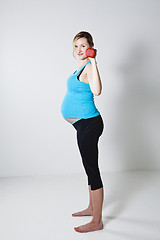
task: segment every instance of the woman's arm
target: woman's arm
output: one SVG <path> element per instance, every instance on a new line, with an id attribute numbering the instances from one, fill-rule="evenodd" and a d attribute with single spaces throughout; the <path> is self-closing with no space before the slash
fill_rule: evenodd
<path id="1" fill-rule="evenodd" d="M 97 96 L 101 94 L 102 89 L 102 85 L 98 69 L 97 64 L 95 58 L 89 58 L 89 59 L 91 62 L 91 64 L 87 64 L 87 72 L 86 70 L 87 74 L 88 82 L 89 82 L 91 90 L 95 96 Z"/>

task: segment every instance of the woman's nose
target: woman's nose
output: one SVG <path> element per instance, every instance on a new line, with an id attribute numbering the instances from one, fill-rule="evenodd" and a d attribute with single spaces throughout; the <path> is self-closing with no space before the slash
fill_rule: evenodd
<path id="1" fill-rule="evenodd" d="M 81 47 L 79 47 L 78 50 L 78 52 L 81 52 Z"/>

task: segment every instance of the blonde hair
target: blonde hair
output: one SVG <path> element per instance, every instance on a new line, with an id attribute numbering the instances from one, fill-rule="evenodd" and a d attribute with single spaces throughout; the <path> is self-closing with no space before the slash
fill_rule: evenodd
<path id="1" fill-rule="evenodd" d="M 88 32 L 84 31 L 80 31 L 82 32 L 77 33 L 73 39 L 73 43 L 72 41 L 73 45 L 73 52 L 72 53 L 75 58 L 74 53 L 74 44 L 75 40 L 77 40 L 84 37 L 85 38 L 86 38 L 90 48 L 94 47 L 93 39 L 92 35 Z"/>

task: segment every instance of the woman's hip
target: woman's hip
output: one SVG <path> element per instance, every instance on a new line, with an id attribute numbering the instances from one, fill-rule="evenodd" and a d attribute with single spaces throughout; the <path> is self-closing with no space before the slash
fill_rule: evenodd
<path id="1" fill-rule="evenodd" d="M 86 119 L 82 119 L 75 123 L 73 125 L 77 131 L 77 137 L 82 141 L 84 137 L 88 135 L 88 134 L 92 136 L 94 138 L 95 136 L 95 138 L 99 137 L 102 133 L 104 128 L 104 123 L 102 118 L 101 115 L 98 115 L 98 116 Z"/>

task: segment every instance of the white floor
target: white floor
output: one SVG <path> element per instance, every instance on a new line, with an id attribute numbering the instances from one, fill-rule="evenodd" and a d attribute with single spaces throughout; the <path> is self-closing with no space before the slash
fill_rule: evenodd
<path id="1" fill-rule="evenodd" d="M 3 240 L 60 240 L 77 240 L 75 239 L 100 240 L 160 240 L 160 171 L 134 171 L 132 172 L 102 173 L 102 177 L 104 184 L 105 196 L 103 208 L 103 222 L 105 227 L 104 230 L 87 233 L 79 233 L 75 232 L 74 227 L 84 224 L 90 221 L 93 218 L 89 216 L 81 217 L 72 217 L 71 215 L 73 212 L 81 210 L 87 207 L 89 197 L 88 193 L 87 180 L 85 174 L 73 175 L 24 177 L 0 178 L 0 239 Z"/>

